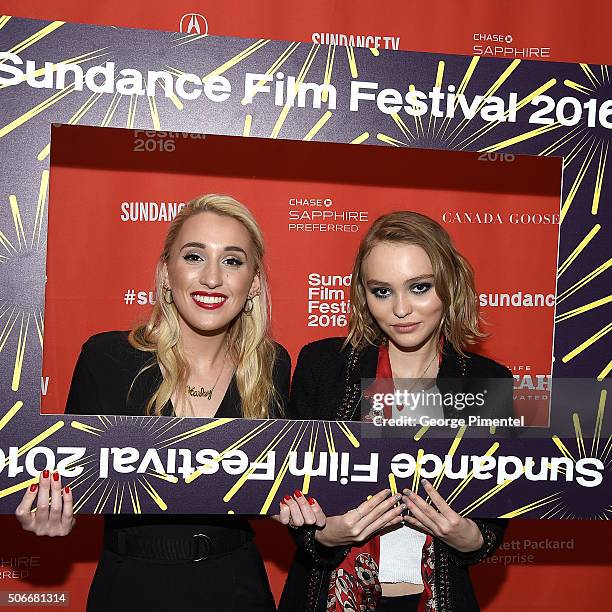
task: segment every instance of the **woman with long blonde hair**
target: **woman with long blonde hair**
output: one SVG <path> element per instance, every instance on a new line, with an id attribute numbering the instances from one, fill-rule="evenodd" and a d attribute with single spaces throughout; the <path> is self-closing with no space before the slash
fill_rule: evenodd
<path id="1" fill-rule="evenodd" d="M 84 344 L 75 369 L 66 408 L 66 413 L 144 416 L 269 418 L 282 416 L 289 392 L 290 360 L 285 349 L 271 340 L 269 329 L 269 293 L 264 264 L 264 245 L 261 230 L 249 210 L 235 199 L 222 195 L 206 195 L 190 201 L 171 222 L 156 269 L 157 301 L 147 322 L 129 332 L 107 332 L 93 336 Z M 183 515 L 106 516 L 104 546 L 88 599 L 88 611 L 144 610 L 275 610 L 262 560 L 253 543 L 253 532 L 246 519 L 240 517 Z M 27 491 L 16 513 L 23 528 L 39 535 L 68 535 L 74 524 L 71 487 L 63 487 L 58 473 L 42 473 L 38 484 Z M 37 513 L 30 511 L 37 499 Z"/>

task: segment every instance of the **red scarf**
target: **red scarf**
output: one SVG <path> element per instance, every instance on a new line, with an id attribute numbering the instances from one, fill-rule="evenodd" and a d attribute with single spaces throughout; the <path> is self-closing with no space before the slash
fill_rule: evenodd
<path id="1" fill-rule="evenodd" d="M 361 546 L 352 546 L 343 562 L 332 573 L 328 591 L 327 612 L 345 612 L 354 610 L 361 612 L 375 612 L 383 591 L 378 578 L 380 555 L 380 536 L 375 536 Z M 389 355 L 388 345 L 379 347 L 376 378 L 364 392 L 364 396 L 370 400 L 375 393 L 391 393 L 394 389 L 393 377 Z M 423 548 L 421 570 L 424 587 L 424 597 L 421 597 L 421 608 L 429 612 L 436 612 L 433 596 L 434 562 L 432 537 L 428 535 Z M 443 345 L 443 339 L 441 339 L 441 349 Z"/>

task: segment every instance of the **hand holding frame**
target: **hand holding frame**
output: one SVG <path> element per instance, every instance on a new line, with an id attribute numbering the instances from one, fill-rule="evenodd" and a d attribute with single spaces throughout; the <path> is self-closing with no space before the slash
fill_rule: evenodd
<path id="1" fill-rule="evenodd" d="M 403 491 L 407 499 L 406 503 L 411 515 L 404 518 L 405 522 L 417 529 L 438 538 L 453 548 L 461 552 L 471 552 L 480 549 L 484 542 L 482 534 L 475 523 L 471 520 L 461 516 L 452 509 L 437 491 L 427 480 L 423 480 L 424 489 L 432 501 L 433 506 L 426 503 L 420 496 L 408 489 Z"/>

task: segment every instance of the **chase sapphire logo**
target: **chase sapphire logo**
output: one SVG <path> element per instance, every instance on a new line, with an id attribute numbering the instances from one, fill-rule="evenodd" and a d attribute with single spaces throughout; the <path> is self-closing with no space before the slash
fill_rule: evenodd
<path id="1" fill-rule="evenodd" d="M 180 21 L 180 32 L 190 34 L 208 35 L 208 23 L 206 19 L 203 15 L 195 13 L 188 13 L 183 15 Z"/>

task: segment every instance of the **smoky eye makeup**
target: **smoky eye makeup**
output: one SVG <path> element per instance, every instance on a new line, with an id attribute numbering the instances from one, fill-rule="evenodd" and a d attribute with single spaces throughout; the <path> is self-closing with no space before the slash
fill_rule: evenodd
<path id="1" fill-rule="evenodd" d="M 389 297 L 392 293 L 391 289 L 386 282 L 375 279 L 371 279 L 364 282 L 365 288 L 370 294 L 377 298 L 382 299 Z"/>
<path id="2" fill-rule="evenodd" d="M 426 293 L 433 288 L 433 283 L 424 281 L 423 282 L 413 283 L 410 287 L 411 292 L 417 295 L 421 295 Z"/>
<path id="3" fill-rule="evenodd" d="M 370 287 L 369 290 L 372 295 L 377 298 L 382 299 L 386 298 L 390 296 L 392 292 L 389 287 Z"/>
<path id="4" fill-rule="evenodd" d="M 418 296 L 426 294 L 434 287 L 433 277 L 428 275 L 427 276 L 419 277 L 407 280 L 404 286 L 414 295 Z M 385 282 L 377 280 L 371 280 L 366 283 L 368 292 L 375 297 L 381 299 L 387 298 L 393 294 L 392 288 Z"/>

